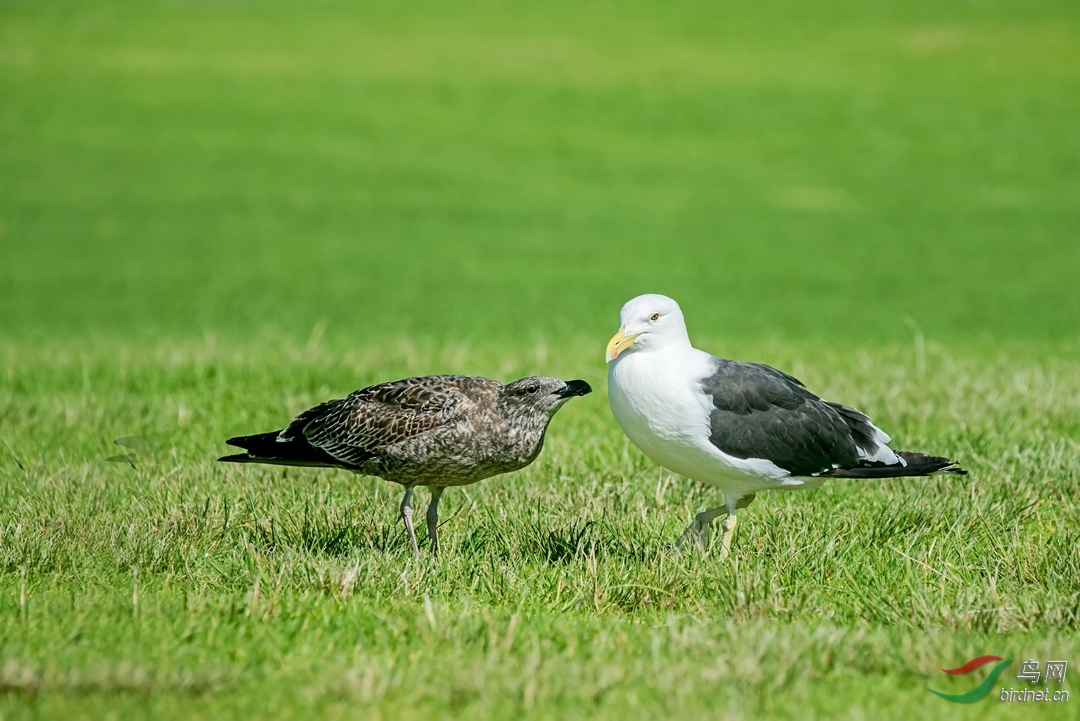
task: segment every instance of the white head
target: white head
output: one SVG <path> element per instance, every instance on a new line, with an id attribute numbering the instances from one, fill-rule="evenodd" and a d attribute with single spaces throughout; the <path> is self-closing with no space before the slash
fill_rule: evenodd
<path id="1" fill-rule="evenodd" d="M 620 314 L 621 326 L 618 333 L 608 342 L 606 358 L 609 363 L 625 352 L 640 352 L 658 350 L 673 346 L 691 346 L 680 306 L 672 299 L 658 294 L 647 294 L 633 298 L 622 307 Z"/>

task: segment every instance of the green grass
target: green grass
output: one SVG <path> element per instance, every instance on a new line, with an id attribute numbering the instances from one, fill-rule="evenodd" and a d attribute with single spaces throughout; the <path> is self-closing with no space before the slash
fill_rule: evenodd
<path id="1" fill-rule="evenodd" d="M 0 11 L 0 717 L 711 718 L 944 718 L 1025 715 L 993 700 L 960 709 L 925 691 L 966 692 L 976 681 L 939 672 L 985 652 L 1017 659 L 998 684 L 1015 688 L 1021 660 L 1067 659 L 1070 692 L 1080 660 L 1080 149 L 1080 13 L 1074 3 L 552 3 L 8 2 Z M 741 515 L 730 562 L 667 552 L 694 512 L 718 503 L 717 493 L 659 470 L 626 441 L 606 409 L 602 352 L 623 301 L 642 291 L 668 292 L 682 302 L 696 343 L 721 355 L 768 362 L 797 375 L 818 393 L 867 410 L 902 446 L 961 458 L 969 477 L 833 483 L 814 493 L 763 495 Z M 397 516 L 398 487 L 340 472 L 220 466 L 224 437 L 278 427 L 299 409 L 373 382 L 427 372 L 470 372 L 507 380 L 536 372 L 589 380 L 598 390 L 557 415 L 544 452 L 531 468 L 445 495 L 442 557 L 411 560 Z M 125 436 L 144 436 L 130 463 L 107 461 Z M 1025 713 L 1074 719 L 1080 698 Z"/>

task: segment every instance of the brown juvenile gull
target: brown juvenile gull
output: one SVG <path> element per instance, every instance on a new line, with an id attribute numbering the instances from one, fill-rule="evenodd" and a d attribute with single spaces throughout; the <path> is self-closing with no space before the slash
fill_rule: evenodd
<path id="1" fill-rule="evenodd" d="M 830 477 L 871 479 L 967 473 L 947 458 L 890 449 L 890 437 L 874 425 L 866 415 L 856 409 L 823 400 L 805 388 L 799 380 L 766 365 L 722 359 L 692 347 L 679 305 L 669 297 L 650 294 L 631 299 L 620 312 L 621 327 L 607 346 L 609 401 L 614 417 L 631 441 L 662 467 L 723 490 L 726 505 L 699 513 L 678 542 L 706 546 L 710 523 L 724 511 L 721 558 L 728 556 L 738 508 L 746 507 L 760 490 L 813 489 Z"/>
<path id="2" fill-rule="evenodd" d="M 248 451 L 218 459 L 229 462 L 341 468 L 399 483 L 406 488 L 400 509 L 414 557 L 419 555 L 413 522 L 412 494 L 415 486 L 429 486 L 432 498 L 427 510 L 427 526 L 432 553 L 438 553 L 438 502 L 445 487 L 469 484 L 528 466 L 540 453 L 549 421 L 568 399 L 592 392 L 589 384 L 581 380 L 564 381 L 549 376 L 534 376 L 506 384 L 480 376 L 440 375 L 410 378 L 375 385 L 356 391 L 345 398 L 328 401 L 301 413 L 283 430 L 228 439 L 227 443 Z"/>

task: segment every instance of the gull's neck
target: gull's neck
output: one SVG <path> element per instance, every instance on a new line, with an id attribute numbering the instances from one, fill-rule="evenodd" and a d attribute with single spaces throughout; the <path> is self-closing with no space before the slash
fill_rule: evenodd
<path id="1" fill-rule="evenodd" d="M 653 346 L 646 349 L 642 349 L 641 355 L 665 354 L 687 354 L 694 350 L 685 327 L 681 328 L 669 330 L 662 338 L 655 342 Z"/>
<path id="2" fill-rule="evenodd" d="M 622 354 L 609 365 L 609 374 L 644 374 L 652 378 L 659 371 L 665 374 L 675 371 L 696 372 L 697 367 L 703 363 L 701 356 L 709 355 L 694 348 L 685 334 L 682 338 L 666 338 L 664 345 Z"/>
<path id="3" fill-rule="evenodd" d="M 664 347 L 672 346 L 670 347 L 693 348 L 685 325 L 680 324 L 680 327 L 670 329 L 665 337 Z"/>

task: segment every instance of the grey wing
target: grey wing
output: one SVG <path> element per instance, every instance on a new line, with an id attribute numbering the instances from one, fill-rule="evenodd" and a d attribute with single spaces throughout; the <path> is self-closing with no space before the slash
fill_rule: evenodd
<path id="1" fill-rule="evenodd" d="M 824 401 L 809 391 L 796 379 L 768 366 L 716 358 L 715 372 L 702 380 L 702 388 L 712 401 L 710 416 L 711 443 L 726 454 L 742 459 L 757 458 L 768 460 L 795 476 L 810 476 L 838 468 L 852 468 L 878 449 L 882 437 L 866 415 L 852 408 Z"/>
<path id="2" fill-rule="evenodd" d="M 321 449 L 348 466 L 359 466 L 379 458 L 381 452 L 387 447 L 453 422 L 473 403 L 471 391 L 482 391 L 484 384 L 478 382 L 497 383 L 484 379 L 455 376 L 426 376 L 380 384 L 359 390 L 344 398 L 323 403 L 299 415 L 281 434 L 285 439 L 301 432 L 310 444 Z"/>

